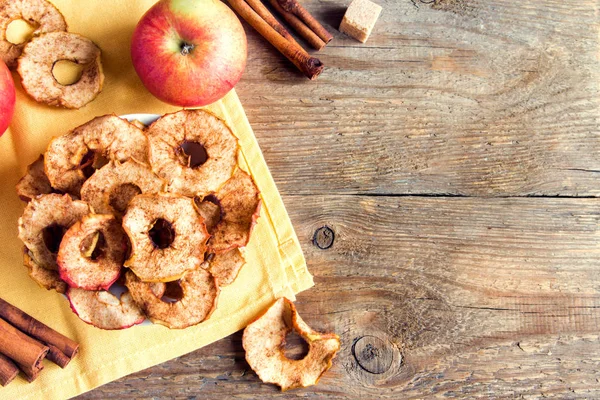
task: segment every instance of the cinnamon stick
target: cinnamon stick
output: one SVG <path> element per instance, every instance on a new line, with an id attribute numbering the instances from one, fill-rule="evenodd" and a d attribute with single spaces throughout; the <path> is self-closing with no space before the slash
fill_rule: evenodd
<path id="1" fill-rule="evenodd" d="M 310 79 L 316 79 L 323 70 L 324 66 L 321 61 L 308 55 L 305 50 L 296 43 L 289 41 L 276 31 L 264 20 L 243 0 L 228 0 L 229 4 L 255 29 L 268 41 L 275 47 Z"/>
<path id="2" fill-rule="evenodd" d="M 43 367 L 42 362 L 49 350 L 49 348 L 36 340 L 28 336 L 13 326 L 3 319 L 0 319 L 0 353 L 16 362 L 21 370 L 24 372 L 29 381 L 33 381 L 37 376 L 39 372 Z"/>
<path id="3" fill-rule="evenodd" d="M 295 31 L 303 37 L 311 46 L 317 50 L 321 50 L 322 48 L 326 46 L 326 43 L 314 32 L 301 20 L 295 15 L 283 9 L 279 3 L 279 0 L 269 0 L 274 9 L 293 27 Z"/>
<path id="4" fill-rule="evenodd" d="M 68 365 L 72 358 L 68 356 L 61 351 L 56 347 L 50 344 L 45 344 L 49 347 L 49 351 L 47 355 L 47 358 L 51 361 L 58 365 L 59 367 L 64 368 Z"/>
<path id="5" fill-rule="evenodd" d="M 67 365 L 70 360 L 77 354 L 79 346 L 76 342 L 57 332 L 51 328 L 30 316 L 2 299 L 0 299 L 0 316 L 22 331 L 29 335 L 50 346 L 51 353 L 48 358 L 63 368 Z"/>
<path id="6" fill-rule="evenodd" d="M 14 362 L 4 355 L 0 354 L 0 385 L 5 386 L 11 382 L 18 375 L 19 371 L 18 367 L 14 363 Z"/>
<path id="7" fill-rule="evenodd" d="M 323 42 L 328 43 L 334 38 L 297 0 L 277 0 L 282 9 L 296 16 L 310 28 Z"/>
<path id="8" fill-rule="evenodd" d="M 277 20 L 269 11 L 263 4 L 261 0 L 246 0 L 247 2 L 253 10 L 279 34 L 289 41 L 298 44 L 295 40 L 287 30 Z"/>

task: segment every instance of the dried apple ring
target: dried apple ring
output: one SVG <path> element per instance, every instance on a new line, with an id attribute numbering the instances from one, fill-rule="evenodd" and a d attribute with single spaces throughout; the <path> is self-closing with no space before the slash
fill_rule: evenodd
<path id="1" fill-rule="evenodd" d="M 17 59 L 21 54 L 26 42 L 18 44 L 13 44 L 7 40 L 6 31 L 11 22 L 21 19 L 25 21 L 36 28 L 33 34 L 36 35 L 48 32 L 63 31 L 67 31 L 67 25 L 63 16 L 51 3 L 45 0 L 5 0 L 0 2 L 0 56 L 7 65 L 11 69 L 17 66 Z"/>
<path id="2" fill-rule="evenodd" d="M 22 85 L 27 94 L 37 101 L 45 104 L 73 109 L 78 109 L 89 103 L 99 94 L 102 89 L 104 78 L 101 61 L 101 51 L 92 41 L 80 35 L 66 32 L 50 32 L 33 38 L 24 48 L 18 63 L 18 72 L 22 79 Z M 75 83 L 68 85 L 62 85 L 54 78 L 53 69 L 55 63 L 63 60 L 71 61 L 83 67 L 81 77 Z"/>
<path id="3" fill-rule="evenodd" d="M 340 349 L 340 339 L 335 333 L 320 333 L 313 330 L 299 316 L 293 303 L 285 298 L 280 298 L 261 316 L 245 328 L 242 341 L 243 347 L 246 352 L 246 359 L 251 368 L 255 371 L 262 381 L 279 385 L 283 391 L 294 388 L 311 386 L 317 383 L 319 379 L 332 365 L 332 360 Z M 285 357 L 283 347 L 286 335 L 293 330 L 307 342 L 309 349 L 305 357 L 300 360 L 293 360 Z"/>
<path id="4" fill-rule="evenodd" d="M 209 236 L 201 216 L 196 212 L 191 198 L 170 194 L 158 194 L 156 195 L 138 195 L 131 202 L 123 219 L 123 226 L 131 241 L 131 257 L 124 263 L 143 281 L 156 282 L 160 281 L 164 282 L 178 279 L 188 270 L 192 270 L 199 266 L 203 260 L 206 244 Z"/>
<path id="5" fill-rule="evenodd" d="M 69 228 L 61 241 L 57 257 L 58 269 L 61 279 L 71 286 L 88 290 L 106 290 L 119 278 L 122 267 L 126 257 L 127 247 L 127 237 L 120 224 L 113 215 L 92 214 L 84 217 Z M 86 241 L 96 240 L 94 245 L 86 246 Z"/>
<path id="6" fill-rule="evenodd" d="M 21 200 L 28 202 L 39 195 L 52 193 L 53 190 L 44 170 L 44 156 L 40 155 L 38 159 L 28 166 L 26 173 L 19 181 L 16 186 L 17 194 Z"/>
<path id="7" fill-rule="evenodd" d="M 149 159 L 153 169 L 156 173 L 167 181 L 168 191 L 189 196 L 203 196 L 216 190 L 231 177 L 237 164 L 237 152 L 238 148 L 237 139 L 227 125 L 221 120 L 207 111 L 201 110 L 184 110 L 166 115 L 151 124 L 147 131 L 149 143 Z"/>
<path id="8" fill-rule="evenodd" d="M 68 287 L 66 283 L 60 279 L 60 277 L 57 271 L 50 270 L 40 267 L 31 257 L 26 247 L 24 249 L 24 259 L 23 261 L 24 265 L 28 270 L 29 275 L 39 286 L 48 290 L 55 290 L 59 293 L 65 293 Z"/>
<path id="9" fill-rule="evenodd" d="M 217 280 L 219 287 L 223 287 L 229 285 L 235 280 L 241 269 L 245 264 L 245 260 L 243 255 L 240 250 L 236 248 L 225 253 L 219 254 L 213 254 L 208 257 L 208 270 Z"/>
<path id="10" fill-rule="evenodd" d="M 152 322 L 158 323 L 173 329 L 181 329 L 195 325 L 209 318 L 216 307 L 219 290 L 214 277 L 207 271 L 199 267 L 194 270 L 186 272 L 179 282 L 181 293 L 180 300 L 173 302 L 164 301 L 157 294 L 153 283 L 142 282 L 131 270 L 126 273 L 126 285 L 134 300 Z M 172 282 L 163 286 L 176 284 Z"/>
<path id="11" fill-rule="evenodd" d="M 66 134 L 55 138 L 50 142 L 45 157 L 45 167 L 46 173 L 53 187 L 64 192 L 79 195 L 82 184 L 97 169 L 104 165 L 107 160 L 116 160 L 122 162 L 132 158 L 142 162 L 147 161 L 147 140 L 144 132 L 129 122 L 114 115 L 106 115 L 95 118 Z"/>
<path id="12" fill-rule="evenodd" d="M 69 288 L 66 293 L 68 299 L 72 310 L 79 318 L 85 322 L 101 329 L 110 330 L 126 329 L 132 326 L 143 322 L 146 318 L 133 300 L 130 293 L 124 293 L 119 299 L 109 292 L 103 291 L 89 291 L 77 288 Z"/>
<path id="13" fill-rule="evenodd" d="M 31 200 L 27 205 L 18 223 L 18 235 L 30 252 L 33 259 L 39 266 L 48 269 L 57 270 L 56 258 L 59 246 L 65 231 L 82 218 L 91 212 L 90 208 L 87 203 L 72 199 L 69 195 L 47 194 Z"/>
<path id="14" fill-rule="evenodd" d="M 221 219 L 221 209 L 217 199 L 213 195 L 205 197 L 202 201 L 197 197 L 194 198 L 194 205 L 197 211 L 202 217 L 209 233 L 212 234 L 213 229 Z"/>
<path id="15" fill-rule="evenodd" d="M 213 253 L 223 253 L 231 250 L 235 248 L 246 246 L 249 240 L 251 232 L 260 214 L 261 201 L 259 191 L 250 175 L 238 169 L 232 178 L 225 183 L 215 195 L 216 199 L 221 211 L 221 216 L 219 221 L 211 230 L 212 237 L 209 242 L 209 250 Z"/>
<path id="16" fill-rule="evenodd" d="M 148 166 L 134 160 L 129 160 L 123 163 L 117 161 L 111 162 L 96 171 L 83 185 L 81 189 L 81 199 L 88 202 L 97 213 L 108 214 L 112 214 L 121 218 L 132 198 L 139 194 L 153 194 L 161 192 L 164 186 L 164 181 L 154 174 Z"/>

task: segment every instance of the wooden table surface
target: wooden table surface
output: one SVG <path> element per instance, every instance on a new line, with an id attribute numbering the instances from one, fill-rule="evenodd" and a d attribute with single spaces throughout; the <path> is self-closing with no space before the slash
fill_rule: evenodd
<path id="1" fill-rule="evenodd" d="M 249 44 L 248 67 L 237 89 L 294 225 L 317 285 L 297 298 L 298 311 L 314 329 L 338 332 L 343 344 L 332 368 L 315 387 L 282 393 L 274 386 L 261 383 L 245 361 L 239 333 L 183 357 L 115 381 L 84 395 L 82 399 L 166 397 L 230 398 L 298 397 L 325 398 L 523 397 L 596 398 L 600 396 L 600 140 L 600 1 L 585 0 L 376 0 L 385 8 L 370 40 L 364 45 L 336 31 L 349 0 L 304 0 L 305 5 L 336 37 L 318 56 L 328 67 L 318 80 L 310 83 L 246 24 Z"/>

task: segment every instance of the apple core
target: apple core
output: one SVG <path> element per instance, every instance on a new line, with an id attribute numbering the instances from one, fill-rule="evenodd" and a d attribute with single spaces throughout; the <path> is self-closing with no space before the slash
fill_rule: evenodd
<path id="1" fill-rule="evenodd" d="M 197 142 L 189 141 L 185 141 L 180 145 L 180 149 L 183 154 L 183 165 L 192 168 L 197 168 L 204 164 L 208 159 L 209 157 L 205 148 L 203 145 Z"/>
<path id="2" fill-rule="evenodd" d="M 42 236 L 44 243 L 47 248 L 52 254 L 56 254 L 58 251 L 60 242 L 66 231 L 65 227 L 58 224 L 53 224 L 46 227 L 42 230 Z"/>
<path id="3" fill-rule="evenodd" d="M 149 234 L 153 244 L 159 249 L 164 249 L 169 247 L 173 242 L 175 238 L 175 230 L 170 222 L 162 218 L 158 218 L 154 223 L 152 228 L 150 229 Z"/>

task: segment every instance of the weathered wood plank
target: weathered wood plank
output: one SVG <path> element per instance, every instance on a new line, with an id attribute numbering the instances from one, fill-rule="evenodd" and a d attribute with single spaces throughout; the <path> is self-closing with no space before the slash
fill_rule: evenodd
<path id="1" fill-rule="evenodd" d="M 337 398 L 341 397 L 420 398 L 432 395 L 454 397 L 543 397 L 591 398 L 600 396 L 597 378 L 600 367 L 600 305 L 599 199 L 483 199 L 329 195 L 325 196 L 284 196 L 315 279 L 317 287 L 299 296 L 297 304 L 301 315 L 317 329 L 337 331 L 342 337 L 343 347 L 332 369 L 315 388 L 281 394 L 272 386 L 261 384 L 245 362 L 238 334 L 181 358 L 107 385 L 81 398 L 104 398 L 118 393 L 122 399 L 142 396 L 197 396 L 215 398 L 234 395 L 251 398 L 263 396 Z M 370 373 L 360 367 L 355 356 L 367 361 L 390 354 L 393 361 L 381 374 Z M 326 224 L 336 234 L 331 248 L 323 251 L 311 243 L 315 231 Z M 372 346 L 355 346 L 361 338 Z"/>
<path id="2" fill-rule="evenodd" d="M 428 1 L 395 0 L 379 1 L 385 9 L 372 36 L 364 46 L 336 31 L 346 0 L 306 0 L 307 7 L 329 25 L 336 39 L 318 55 L 329 67 L 317 81 L 309 82 L 254 32 L 248 31 L 250 46 L 248 68 L 237 89 L 280 189 L 285 193 L 301 194 L 356 193 L 400 194 L 456 194 L 482 196 L 558 195 L 579 196 L 599 196 L 598 173 L 600 169 L 600 98 L 599 94 L 600 4 L 596 1 L 567 2 L 547 0 L 523 1 L 496 0 Z"/>

